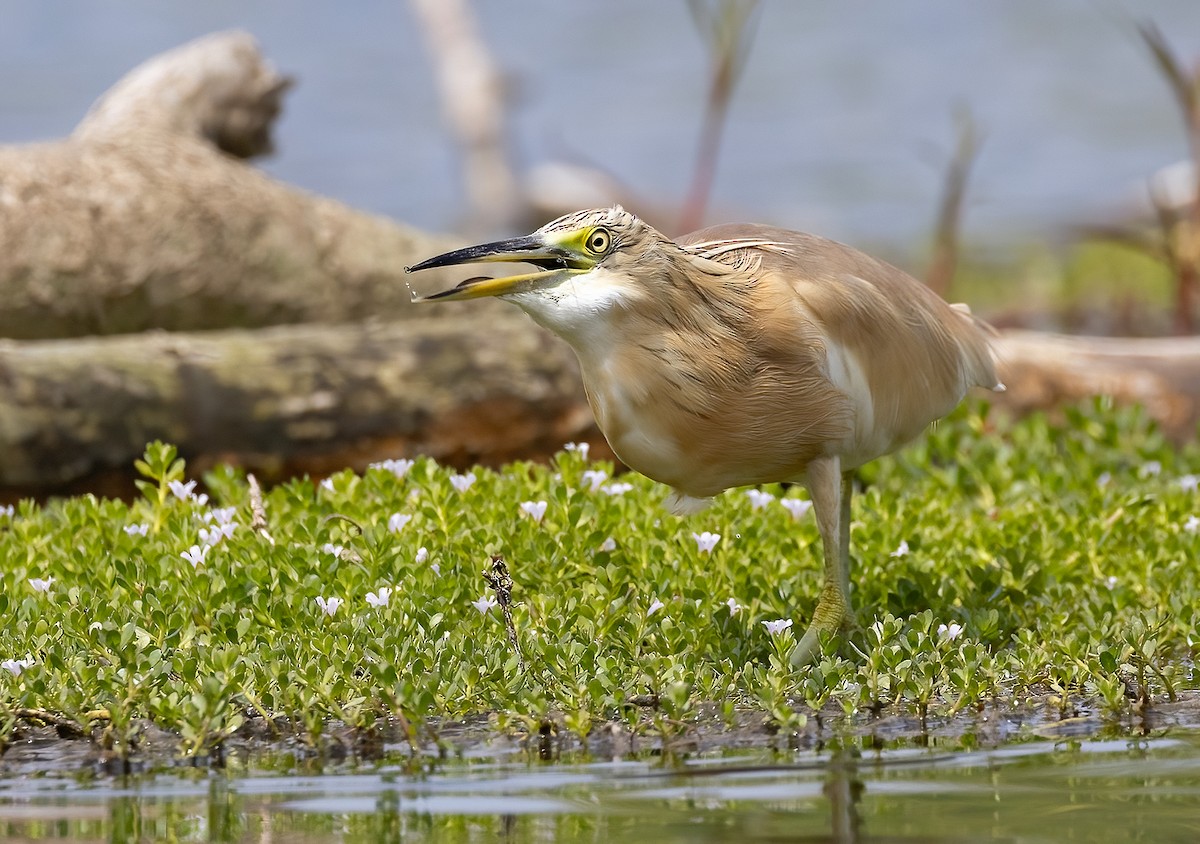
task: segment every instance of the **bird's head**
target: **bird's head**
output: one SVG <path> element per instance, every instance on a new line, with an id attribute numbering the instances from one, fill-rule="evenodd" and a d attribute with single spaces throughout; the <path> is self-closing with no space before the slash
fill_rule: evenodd
<path id="1" fill-rule="evenodd" d="M 575 212 L 548 223 L 529 235 L 455 250 L 430 258 L 406 269 L 410 272 L 439 267 L 480 262 L 522 262 L 538 267 L 537 271 L 507 276 L 469 278 L 453 288 L 413 299 L 418 302 L 461 300 L 488 297 L 509 299 L 532 313 L 553 310 L 577 311 L 596 310 L 606 303 L 637 298 L 645 287 L 638 281 L 655 266 L 654 257 L 675 244 L 634 215 L 618 207 Z"/>

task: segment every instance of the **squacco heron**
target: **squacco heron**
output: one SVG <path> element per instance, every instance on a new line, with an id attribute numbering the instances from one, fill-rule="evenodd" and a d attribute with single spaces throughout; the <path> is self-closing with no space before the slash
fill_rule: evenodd
<path id="1" fill-rule="evenodd" d="M 820 635 L 833 635 L 850 623 L 849 568 L 851 470 L 904 444 L 957 405 L 972 385 L 1000 391 L 986 327 L 961 306 L 951 306 L 906 273 L 842 244 L 811 235 L 762 225 L 730 224 L 703 229 L 673 241 L 618 206 L 568 214 L 525 236 L 452 251 L 418 263 L 410 271 L 476 262 L 525 262 L 538 271 L 495 278 L 476 278 L 415 301 L 443 301 L 495 296 L 511 302 L 573 346 L 596 421 L 617 456 L 628 466 L 673 489 L 675 509 L 683 509 L 730 488 L 772 482 L 798 482 L 809 488 L 823 548 L 824 582 L 808 628 L 791 655 L 795 665 L 807 664 L 820 650 Z"/>

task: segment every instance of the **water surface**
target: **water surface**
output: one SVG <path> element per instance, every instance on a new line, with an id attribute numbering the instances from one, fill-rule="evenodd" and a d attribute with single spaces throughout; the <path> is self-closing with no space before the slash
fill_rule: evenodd
<path id="1" fill-rule="evenodd" d="M 221 771 L 182 770 L 131 777 L 29 776 L 0 779 L 0 839 L 7 841 L 220 841 L 224 842 L 531 841 L 865 841 L 963 842 L 995 839 L 1028 842 L 1194 841 L 1200 839 L 1200 731 L 1183 731 L 1147 738 L 1022 743 L 989 750 L 904 746 L 876 750 L 848 747 L 818 751 L 726 751 L 678 757 L 658 753 L 627 759 L 605 760 L 578 756 L 565 762 L 541 763 L 508 743 L 452 760 L 396 757 L 373 765 L 306 766 L 283 755 Z"/>

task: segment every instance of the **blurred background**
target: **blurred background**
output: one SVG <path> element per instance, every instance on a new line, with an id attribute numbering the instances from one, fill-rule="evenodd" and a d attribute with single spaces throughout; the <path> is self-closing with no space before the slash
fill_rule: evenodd
<path id="1" fill-rule="evenodd" d="M 1060 227 L 1116 217 L 1142 199 L 1147 175 L 1187 156 L 1179 112 L 1133 23 L 1152 20 L 1181 57 L 1200 56 L 1200 4 L 1193 0 L 975 0 L 910 0 L 900 3 L 840 2 L 763 3 L 743 76 L 733 94 L 707 220 L 750 219 L 809 230 L 894 255 L 925 247 L 933 224 L 946 163 L 954 153 L 956 107 L 968 107 L 983 139 L 963 210 L 963 240 L 978 251 L 1052 237 Z M 0 0 L 0 142 L 34 141 L 66 135 L 103 90 L 144 59 L 206 32 L 238 26 L 252 32 L 275 65 L 298 79 L 276 132 L 277 154 L 260 165 L 282 180 L 430 230 L 452 230 L 461 225 L 465 202 L 457 149 L 444 127 L 430 57 L 409 4 L 398 0 L 163 3 L 154 0 L 96 3 L 91 0 Z M 652 206 L 677 207 L 688 190 L 708 85 L 706 48 L 685 2 L 564 3 L 547 0 L 483 0 L 474 4 L 482 36 L 505 74 L 513 167 L 524 173 L 551 160 L 582 164 L 604 171 Z"/>
<path id="2" fill-rule="evenodd" d="M 548 456 L 570 439 L 604 446 L 584 400 L 571 350 L 499 302 L 462 309 L 413 307 L 404 267 L 465 241 L 527 231 L 566 211 L 619 201 L 670 235 L 722 221 L 756 221 L 824 234 L 895 262 L 951 301 L 965 301 L 994 325 L 1008 393 L 989 399 L 1020 415 L 1103 397 L 1144 407 L 1177 441 L 1195 437 L 1200 415 L 1200 181 L 1188 161 L 1200 162 L 1200 8 L 1199 0 L 827 0 L 612 0 L 592 4 L 526 0 L 395 0 L 162 3 L 157 0 L 0 0 L 0 380 L 19 388 L 0 391 L 0 499 L 97 489 L 128 495 L 131 463 L 151 439 L 172 441 L 198 470 L 232 461 L 270 481 L 421 453 L 458 467 Z M 29 144 L 69 136 L 96 100 L 138 65 L 111 122 L 94 119 L 68 144 Z M 246 153 L 213 126 L 258 127 Z M 461 273 L 421 274 L 424 294 L 461 282 Z M 230 34 L 175 50 L 196 37 L 234 29 L 251 32 L 262 50 Z M 276 153 L 246 165 L 239 156 L 259 153 L 272 135 Z"/>

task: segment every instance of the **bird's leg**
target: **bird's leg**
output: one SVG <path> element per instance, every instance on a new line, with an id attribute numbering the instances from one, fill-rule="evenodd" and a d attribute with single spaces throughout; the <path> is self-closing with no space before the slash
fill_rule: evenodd
<path id="1" fill-rule="evenodd" d="M 851 501 L 853 489 L 852 475 L 849 471 L 841 474 L 840 512 L 839 521 L 838 548 L 842 593 L 846 600 L 846 614 L 850 616 L 850 563 L 849 550 L 851 519 Z"/>
<path id="2" fill-rule="evenodd" d="M 849 540 L 851 487 L 848 475 L 843 477 L 837 456 L 814 461 L 808 468 L 808 485 L 821 538 L 824 562 L 824 581 L 821 593 L 809 627 L 793 651 L 791 657 L 792 664 L 797 667 L 807 664 L 820 652 L 820 633 L 836 633 L 850 619 L 849 588 Z"/>

